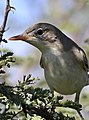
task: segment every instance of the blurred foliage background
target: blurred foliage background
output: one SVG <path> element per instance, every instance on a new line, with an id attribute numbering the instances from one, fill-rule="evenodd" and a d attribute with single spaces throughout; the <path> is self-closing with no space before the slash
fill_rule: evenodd
<path id="1" fill-rule="evenodd" d="M 89 0 L 33 0 L 10 0 L 12 6 L 16 8 L 16 11 L 14 11 L 10 12 L 7 24 L 7 30 L 4 35 L 4 36 L 7 40 L 10 36 L 16 35 L 23 32 L 26 29 L 33 24 L 37 23 L 38 22 L 48 22 L 53 24 L 63 31 L 64 33 L 74 40 L 81 46 L 84 48 L 88 56 L 89 56 L 89 45 L 84 43 L 84 39 L 85 41 L 88 37 L 89 39 Z M 0 82 L 5 81 L 9 84 L 15 85 L 19 79 L 20 80 L 21 80 L 23 75 L 26 74 L 32 74 L 33 77 L 39 77 L 41 80 L 42 81 L 36 85 L 40 86 L 44 86 L 47 87 L 44 76 L 43 69 L 41 69 L 39 64 L 40 60 L 41 53 L 35 48 L 32 46 L 26 43 L 21 41 L 17 42 L 14 42 L 8 41 L 8 43 L 2 43 L 0 47 L 0 52 L 3 51 L 11 51 L 13 52 L 15 57 L 16 57 L 16 62 L 10 69 L 5 68 L 7 72 L 7 74 L 3 76 L 0 76 Z M 85 88 L 84 88 L 81 94 L 81 98 L 80 102 L 82 103 L 84 110 L 83 108 L 83 113 L 87 120 L 88 120 L 89 114 L 89 86 Z M 4 12 L 5 4 L 6 1 L 4 0 L 0 0 L 0 25 L 2 24 Z M 69 98 L 69 97 L 70 96 L 66 97 Z"/>

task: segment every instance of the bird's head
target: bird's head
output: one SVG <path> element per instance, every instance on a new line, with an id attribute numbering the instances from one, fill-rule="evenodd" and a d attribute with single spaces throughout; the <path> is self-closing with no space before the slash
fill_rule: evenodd
<path id="1" fill-rule="evenodd" d="M 50 46 L 52 49 L 52 45 L 57 41 L 57 35 L 59 30 L 54 26 L 50 24 L 46 23 L 40 23 L 36 24 L 34 26 L 30 27 L 21 34 L 16 36 L 14 36 L 8 39 L 11 40 L 21 40 L 33 45 L 33 46 L 37 47 L 41 52 L 47 51 L 45 50 L 50 49 Z"/>

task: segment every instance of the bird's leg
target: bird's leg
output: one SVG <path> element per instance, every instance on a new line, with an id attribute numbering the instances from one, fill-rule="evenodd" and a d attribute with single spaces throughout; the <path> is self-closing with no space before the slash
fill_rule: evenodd
<path id="1" fill-rule="evenodd" d="M 75 98 L 74 102 L 79 103 L 79 98 L 81 90 L 77 92 Z"/>
<path id="2" fill-rule="evenodd" d="M 77 92 L 75 98 L 75 102 L 78 103 L 79 103 L 79 98 L 81 90 Z M 84 119 L 80 111 L 77 110 L 78 113 L 81 118 L 81 120 L 85 120 Z"/>

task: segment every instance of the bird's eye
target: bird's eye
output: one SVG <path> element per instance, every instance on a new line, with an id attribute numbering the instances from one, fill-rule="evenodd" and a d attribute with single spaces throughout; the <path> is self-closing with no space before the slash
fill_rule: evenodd
<path id="1" fill-rule="evenodd" d="M 42 35 L 43 33 L 43 31 L 40 27 L 37 31 L 38 36 L 39 35 Z"/>

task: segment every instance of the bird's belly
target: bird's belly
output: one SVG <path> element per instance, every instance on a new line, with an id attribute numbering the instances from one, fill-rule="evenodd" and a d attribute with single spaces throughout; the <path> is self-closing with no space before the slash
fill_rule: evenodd
<path id="1" fill-rule="evenodd" d="M 82 67 L 81 63 L 80 63 L 75 59 L 73 58 L 75 58 L 73 53 L 71 52 L 60 53 L 58 50 L 57 52 L 51 53 L 47 53 L 42 56 L 42 63 L 44 70 L 45 77 L 48 84 L 52 91 L 55 91 L 61 94 L 68 95 L 75 93 L 81 90 L 87 83 L 87 77 L 88 79 L 87 71 Z"/>
<path id="2" fill-rule="evenodd" d="M 61 94 L 68 95 L 75 93 L 79 90 L 83 88 L 85 85 L 84 81 L 87 81 L 85 80 L 86 78 L 86 76 L 84 80 L 82 77 L 76 77 L 73 75 L 66 75 L 68 76 L 64 75 L 60 75 L 58 76 L 55 74 L 54 76 L 50 76 L 50 74 L 45 74 L 46 80 L 49 86 L 52 90 L 57 92 Z"/>
<path id="3" fill-rule="evenodd" d="M 44 69 L 45 77 L 48 84 L 51 89 L 52 90 L 57 92 L 61 94 L 68 95 L 75 93 L 80 90 L 85 86 L 87 79 L 87 75 L 86 71 L 85 71 L 79 67 L 75 65 L 74 67 L 70 67 L 72 66 L 69 64 L 63 65 L 60 63 L 57 64 L 53 63 L 49 62 L 51 63 L 46 64 L 48 65 L 44 67 L 47 69 Z"/>

